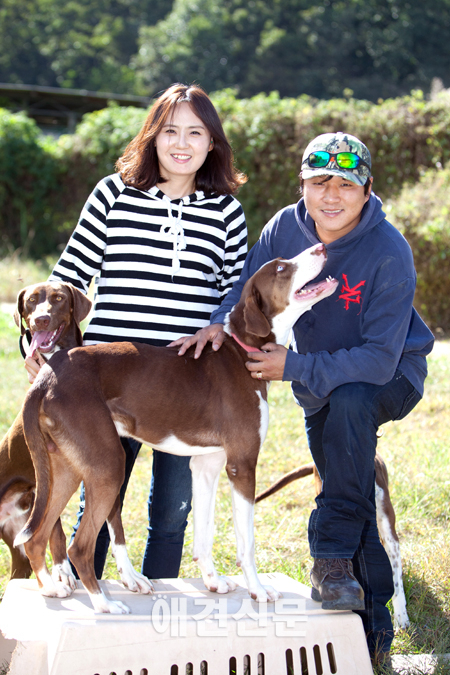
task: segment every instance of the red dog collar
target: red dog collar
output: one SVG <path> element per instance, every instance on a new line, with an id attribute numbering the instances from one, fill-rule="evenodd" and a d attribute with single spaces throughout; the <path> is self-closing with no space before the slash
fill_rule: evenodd
<path id="1" fill-rule="evenodd" d="M 261 352 L 261 350 L 255 347 L 250 346 L 243 343 L 235 334 L 231 334 L 231 335 L 236 342 L 244 349 L 248 352 Z"/>

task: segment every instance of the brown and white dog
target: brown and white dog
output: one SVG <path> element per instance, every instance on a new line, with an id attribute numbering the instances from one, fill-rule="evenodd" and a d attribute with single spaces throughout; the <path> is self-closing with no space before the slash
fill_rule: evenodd
<path id="1" fill-rule="evenodd" d="M 409 618 L 407 612 L 402 576 L 402 564 L 399 541 L 395 526 L 395 512 L 390 497 L 388 482 L 388 474 L 386 466 L 380 455 L 376 452 L 375 459 L 375 492 L 377 524 L 379 535 L 390 561 L 392 569 L 394 586 L 394 594 L 392 599 L 394 620 L 394 627 L 403 629 L 409 627 Z M 322 489 L 322 482 L 314 463 L 308 463 L 284 475 L 269 487 L 255 497 L 255 504 L 272 495 L 290 483 L 300 478 L 314 474 L 316 494 L 320 493 Z"/>
<path id="2" fill-rule="evenodd" d="M 14 317 L 22 336 L 29 330 L 31 342 L 29 353 L 35 356 L 37 351 L 46 359 L 50 358 L 55 351 L 82 345 L 80 323 L 89 313 L 91 302 L 86 296 L 70 284 L 46 282 L 27 287 L 19 293 Z M 23 546 L 13 547 L 13 541 L 28 519 L 34 499 L 36 479 L 32 460 L 23 434 L 22 417 L 20 413 L 0 443 L 0 536 L 11 550 L 11 578 L 28 578 L 31 574 L 32 570 Z M 58 518 L 50 539 L 50 547 L 54 564 L 53 573 L 57 578 L 74 587 L 75 581 L 67 560 L 64 535 Z"/>
<path id="3" fill-rule="evenodd" d="M 237 560 L 242 569 L 249 593 L 257 601 L 277 600 L 279 593 L 271 587 L 263 587 L 258 579 L 254 558 L 253 519 L 256 463 L 268 426 L 267 383 L 251 377 L 245 366 L 248 356 L 243 344 L 257 350 L 268 341 L 285 344 L 291 328 L 299 316 L 336 290 L 337 280 L 331 279 L 308 285 L 322 270 L 326 261 L 326 248 L 319 243 L 291 260 L 277 259 L 266 264 L 246 283 L 239 301 L 228 316 L 225 329 L 228 334 L 221 349 L 215 353 L 208 345 L 199 359 L 193 359 L 193 348 L 180 358 L 176 348 L 160 348 L 129 342 L 92 346 L 58 352 L 41 370 L 24 403 L 23 414 L 25 437 L 30 448 L 37 477 L 37 489 L 33 511 L 24 529 L 16 538 L 16 544 L 23 544 L 44 595 L 66 597 L 72 590 L 61 582 L 55 584 L 46 567 L 44 554 L 49 536 L 68 500 L 83 479 L 86 493 L 85 513 L 69 550 L 70 558 L 90 596 L 95 610 L 101 612 L 124 613 L 129 611 L 125 605 L 106 599 L 95 577 L 93 560 L 96 537 L 103 522 L 107 519 L 115 559 L 122 581 L 130 590 L 148 593 L 153 591 L 150 581 L 134 570 L 127 555 L 120 513 L 119 492 L 124 476 L 124 453 L 118 435 L 131 436 L 163 452 L 191 456 L 194 503 L 194 559 L 198 561 L 205 585 L 209 590 L 225 593 L 235 587 L 230 580 L 217 574 L 212 558 L 213 528 L 215 495 L 220 471 L 225 463 L 231 487 L 237 547 Z"/>

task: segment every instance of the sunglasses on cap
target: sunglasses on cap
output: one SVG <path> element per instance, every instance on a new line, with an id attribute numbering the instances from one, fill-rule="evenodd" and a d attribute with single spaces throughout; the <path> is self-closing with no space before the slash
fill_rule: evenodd
<path id="1" fill-rule="evenodd" d="M 356 154 L 352 152 L 344 152 L 332 153 L 325 151 L 317 151 L 312 153 L 302 162 L 308 164 L 309 167 L 314 168 L 326 168 L 333 159 L 339 168 L 346 169 L 356 169 L 359 165 L 364 165 L 370 169 L 370 165 L 363 160 Z"/>

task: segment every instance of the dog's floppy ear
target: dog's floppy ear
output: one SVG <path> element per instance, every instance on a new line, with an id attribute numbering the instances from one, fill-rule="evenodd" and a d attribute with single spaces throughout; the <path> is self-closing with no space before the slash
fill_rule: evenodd
<path id="1" fill-rule="evenodd" d="M 260 308 L 254 293 L 250 293 L 246 298 L 243 313 L 246 326 L 246 331 L 261 337 L 267 337 L 271 331 L 271 327 L 267 319 Z"/>
<path id="2" fill-rule="evenodd" d="M 68 285 L 71 291 L 73 299 L 73 307 L 74 317 L 75 321 L 79 324 L 82 320 L 86 318 L 91 310 L 92 304 L 91 300 L 83 293 L 78 289 L 70 283 L 66 285 Z"/>
<path id="3" fill-rule="evenodd" d="M 14 319 L 17 326 L 20 327 L 22 337 L 24 335 L 26 330 L 26 326 L 24 326 L 23 319 L 23 301 L 26 290 L 26 287 L 19 292 L 17 299 L 17 304 L 16 308 L 14 312 Z"/>
<path id="4" fill-rule="evenodd" d="M 70 291 L 72 296 L 72 303 L 73 317 L 77 331 L 77 342 L 82 346 L 82 335 L 79 326 L 82 320 L 86 318 L 91 310 L 92 302 L 86 295 L 70 283 L 66 283 L 66 284 Z"/>

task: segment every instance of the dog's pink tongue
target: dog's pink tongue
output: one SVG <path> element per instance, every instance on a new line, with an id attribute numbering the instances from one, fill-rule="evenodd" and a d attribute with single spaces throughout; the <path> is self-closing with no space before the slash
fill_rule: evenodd
<path id="1" fill-rule="evenodd" d="M 32 358 L 34 357 L 36 352 L 39 348 L 47 339 L 49 335 L 49 331 L 36 331 L 33 335 L 31 343 L 28 350 L 28 355 Z"/>

